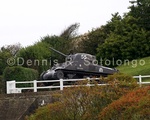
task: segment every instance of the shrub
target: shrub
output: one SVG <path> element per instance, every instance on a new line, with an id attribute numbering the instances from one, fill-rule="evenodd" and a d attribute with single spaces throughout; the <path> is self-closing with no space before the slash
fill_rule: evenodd
<path id="1" fill-rule="evenodd" d="M 126 77 L 121 74 L 116 74 L 102 80 L 109 83 L 109 85 L 105 86 L 98 86 L 95 82 L 95 86 L 90 87 L 84 86 L 86 82 L 85 81 L 82 83 L 80 82 L 79 86 L 75 86 L 72 88 L 65 88 L 63 91 L 62 95 L 59 95 L 59 101 L 55 103 L 53 103 L 49 105 L 38 109 L 35 114 L 32 115 L 28 117 L 28 120 L 70 120 L 97 120 L 100 112 L 101 111 L 108 105 L 112 102 L 118 99 L 123 95 L 127 93 L 137 87 L 137 86 L 134 85 L 134 87 L 128 87 L 128 85 L 133 83 L 128 82 L 133 80 L 134 81 L 135 80 L 127 76 L 126 75 L 127 78 L 125 79 L 130 79 L 132 80 L 126 80 L 126 81 L 128 84 L 126 84 L 123 86 L 122 85 L 122 80 L 123 82 L 125 78 Z M 110 82 L 110 77 L 112 80 L 112 82 Z M 111 78 L 116 78 L 116 82 L 115 80 Z M 121 81 L 121 76 L 123 77 Z M 47 118 L 44 117 L 48 116 L 47 117 Z M 120 78 L 119 80 L 117 79 Z M 125 86 L 126 85 L 127 85 L 127 87 Z"/>
<path id="2" fill-rule="evenodd" d="M 126 95 L 125 95 L 116 101 L 113 102 L 101 111 L 99 116 L 99 120 L 124 120 L 128 119 L 139 120 L 146 120 L 150 119 L 150 90 L 150 86 L 148 87 L 146 87 L 135 90 L 131 92 Z"/>
<path id="3" fill-rule="evenodd" d="M 16 66 L 12 67 L 6 67 L 3 74 L 4 78 L 4 81 L 9 81 L 13 80 L 18 81 L 28 81 L 37 80 L 38 78 L 38 72 L 36 70 L 28 68 L 26 68 L 19 66 Z"/>
<path id="4" fill-rule="evenodd" d="M 62 107 L 63 106 L 64 108 L 64 105 L 63 104 L 59 102 L 54 102 L 56 103 L 45 105 L 47 106 L 41 107 L 37 109 L 35 114 L 30 116 L 31 117 L 26 116 L 26 119 L 29 120 L 64 120 L 64 113 Z"/>
<path id="5" fill-rule="evenodd" d="M 38 70 L 39 73 L 42 73 L 43 71 L 48 69 L 49 67 L 49 65 L 51 65 L 50 61 L 51 61 L 50 59 L 51 53 L 49 49 L 49 45 L 45 43 L 41 42 L 38 42 L 32 46 L 29 46 L 25 48 L 23 48 L 18 52 L 16 60 L 17 59 L 18 59 L 18 63 L 16 64 L 20 64 L 24 66 L 23 67 L 31 68 L 37 70 Z M 30 61 L 30 63 L 27 62 Z M 47 61 L 45 62 L 42 61 Z M 24 60 L 21 60 L 22 59 Z"/>
<path id="6" fill-rule="evenodd" d="M 116 73 L 116 74 L 108 76 L 108 78 L 106 80 L 108 83 L 116 85 L 116 83 L 118 87 L 122 88 L 131 89 L 137 87 L 137 83 L 136 79 L 135 79 L 131 76 L 121 73 Z"/>

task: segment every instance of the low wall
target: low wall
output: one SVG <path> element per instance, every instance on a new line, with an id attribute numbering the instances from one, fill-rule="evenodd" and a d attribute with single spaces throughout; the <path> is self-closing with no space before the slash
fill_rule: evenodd
<path id="1" fill-rule="evenodd" d="M 59 92 L 60 94 L 60 91 L 49 91 L 45 92 L 39 92 L 35 93 L 31 92 L 29 93 L 15 94 L 4 95 L 0 95 L 0 120 L 24 120 L 25 116 L 28 115 L 32 114 L 35 110 L 36 109 L 41 106 L 51 103 L 58 100 L 58 99 L 53 96 L 55 94 Z"/>

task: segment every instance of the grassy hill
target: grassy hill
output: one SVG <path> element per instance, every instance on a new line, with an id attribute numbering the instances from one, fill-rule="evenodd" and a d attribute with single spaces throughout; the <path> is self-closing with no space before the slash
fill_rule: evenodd
<path id="1" fill-rule="evenodd" d="M 134 76 L 137 75 L 150 75 L 150 57 L 146 57 L 146 58 L 139 59 L 137 60 L 133 60 L 129 62 L 127 62 L 122 65 L 116 68 L 122 73 L 123 73 Z M 148 81 L 146 80 L 150 81 L 150 78 L 144 78 L 144 81 Z"/>
<path id="2" fill-rule="evenodd" d="M 119 68 L 120 72 L 131 75 L 150 75 L 150 57 L 146 57 L 146 58 L 139 59 L 137 60 L 133 60 L 129 62 L 124 63 L 122 66 L 117 67 L 118 70 Z"/>

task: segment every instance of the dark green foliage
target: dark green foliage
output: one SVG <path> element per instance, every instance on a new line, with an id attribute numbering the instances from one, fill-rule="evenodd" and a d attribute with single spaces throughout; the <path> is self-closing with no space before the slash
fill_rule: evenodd
<path id="1" fill-rule="evenodd" d="M 8 59 L 13 57 L 14 58 L 17 53 L 21 48 L 21 46 L 19 43 L 17 44 L 4 46 L 0 48 L 0 75 L 4 74 L 3 73 L 3 69 L 4 71 L 5 67 L 9 66 L 9 64 L 7 62 Z"/>
<path id="2" fill-rule="evenodd" d="M 65 54 L 69 54 L 72 49 L 73 44 L 72 46 L 71 43 L 72 43 L 72 39 L 65 39 L 64 37 L 56 36 L 46 36 L 42 38 L 41 37 L 41 42 L 46 43 L 50 46 L 48 47 L 52 47 L 57 50 L 60 51 Z M 54 52 L 54 53 L 51 54 L 55 57 L 60 57 L 60 55 Z"/>
<path id="3" fill-rule="evenodd" d="M 19 65 L 23 65 L 21 66 L 26 67 L 38 70 L 39 74 L 40 73 L 43 71 L 48 69 L 51 65 L 51 61 L 50 57 L 51 53 L 49 49 L 49 45 L 45 43 L 41 42 L 36 43 L 35 45 L 24 48 L 20 50 L 17 56 L 19 60 L 18 61 Z"/>
<path id="4" fill-rule="evenodd" d="M 60 47 L 61 45 L 64 46 L 65 44 L 65 42 L 62 37 L 57 36 L 53 35 L 55 36 L 46 36 L 42 38 L 41 37 L 41 42 L 47 43 L 48 45 L 56 49 L 62 49 L 62 47 Z"/>
<path id="5" fill-rule="evenodd" d="M 136 22 L 138 26 L 145 29 L 149 31 L 150 29 L 150 0 L 134 0 L 136 1 L 131 1 L 132 6 L 130 6 L 130 10 L 129 15 L 130 15 L 137 19 L 138 21 Z"/>
<path id="6" fill-rule="evenodd" d="M 107 37 L 107 28 L 104 26 L 100 27 L 102 28 L 98 28 L 95 30 L 93 30 L 87 34 L 87 36 L 80 39 L 82 40 L 80 44 L 81 44 L 82 50 L 78 52 L 83 52 L 95 55 L 97 51 L 96 49 L 98 46 L 98 44 L 103 44 L 105 40 Z"/>
<path id="7" fill-rule="evenodd" d="M 49 47 L 52 47 L 57 50 L 63 52 L 61 53 L 68 54 L 69 52 L 69 47 L 70 41 L 69 40 L 65 40 L 63 37 L 55 36 L 46 36 L 42 38 L 41 41 L 41 42 L 45 43 L 49 45 Z M 53 54 L 50 54 L 54 57 L 61 57 L 59 56 L 63 57 L 62 56 L 54 52 L 52 52 L 49 48 L 49 51 Z"/>
<path id="8" fill-rule="evenodd" d="M 150 11 L 149 13 L 150 7 L 150 0 L 138 0 L 130 3 L 136 3 L 130 7 L 130 12 L 128 13 L 122 18 L 117 13 L 113 15 L 111 21 L 108 22 L 105 26 L 108 30 L 110 32 L 106 32 L 108 33 L 107 39 L 106 37 L 104 44 L 99 44 L 97 57 L 99 58 L 103 58 L 103 60 L 110 59 L 111 61 L 113 57 L 116 60 L 126 60 L 126 59 L 131 60 L 144 57 L 150 56 L 150 45 L 149 47 L 150 41 L 150 31 L 149 33 L 150 27 Z M 118 64 L 114 64 L 115 67 Z"/>
<path id="9" fill-rule="evenodd" d="M 100 59 L 101 58 L 103 58 L 104 62 L 105 62 L 106 59 L 111 60 L 112 60 L 112 58 L 116 60 L 114 64 L 111 66 L 117 66 L 116 61 L 121 59 L 123 64 L 123 60 L 131 60 L 148 56 L 150 55 L 150 45 L 149 47 L 150 41 L 149 32 L 143 29 L 141 29 L 135 24 L 137 20 L 131 16 L 125 16 L 124 19 L 117 19 L 121 17 L 119 16 L 117 15 L 118 14 L 114 15 L 111 21 L 111 22 L 108 23 L 107 26 L 109 25 L 111 30 L 112 28 L 113 30 L 106 39 L 104 44 L 99 44 L 97 57 Z M 106 65 L 105 64 L 105 63 L 102 64 Z"/>
<path id="10" fill-rule="evenodd" d="M 112 15 L 112 20 L 108 21 L 106 25 L 104 25 L 99 28 L 88 33 L 87 38 L 82 40 L 81 44 L 82 50 L 82 52 L 86 52 L 94 55 L 98 54 L 97 55 L 98 60 L 103 59 L 103 65 L 107 65 L 105 63 L 106 60 L 110 60 L 115 59 L 114 64 L 110 64 L 110 66 L 117 66 L 116 62 L 117 60 L 121 60 L 123 65 L 124 60 L 131 60 L 145 57 L 150 56 L 150 45 L 149 47 L 150 41 L 150 31 L 149 33 L 150 27 L 150 22 L 149 24 L 150 18 L 150 11 L 149 13 L 150 7 L 150 0 L 136 0 L 134 5 L 130 6 L 130 12 L 125 14 L 122 18 L 118 13 Z M 134 1 L 130 2 L 133 3 L 133 2 Z"/>
<path id="11" fill-rule="evenodd" d="M 11 53 L 9 51 L 5 50 L 0 50 L 0 75 L 4 74 L 3 73 L 3 69 L 4 70 L 7 65 L 8 67 L 7 63 L 7 59 L 12 57 Z"/>
<path id="12" fill-rule="evenodd" d="M 8 52 L 4 52 L 0 51 L 0 75 L 4 74 L 3 73 L 3 71 L 7 65 L 7 59 L 11 57 L 11 54 Z"/>
<path id="13" fill-rule="evenodd" d="M 122 34 L 121 20 L 122 20 L 121 16 L 117 13 L 113 15 L 111 16 L 113 16 L 111 20 L 111 22 L 110 20 L 107 24 L 100 27 L 96 29 L 95 29 L 88 33 L 86 39 L 85 37 L 81 38 L 82 40 L 81 44 L 83 48 L 82 47 L 82 52 L 90 53 L 91 54 L 96 55 L 97 53 L 98 44 L 99 45 L 103 45 L 111 33 L 116 32 L 119 34 Z M 115 31 L 116 27 L 118 30 L 119 31 Z"/>
<path id="14" fill-rule="evenodd" d="M 36 70 L 28 68 L 26 68 L 19 66 L 15 66 L 13 67 L 6 67 L 3 74 L 4 81 L 9 81 L 13 80 L 18 81 L 31 81 L 39 79 L 38 78 L 38 72 Z"/>

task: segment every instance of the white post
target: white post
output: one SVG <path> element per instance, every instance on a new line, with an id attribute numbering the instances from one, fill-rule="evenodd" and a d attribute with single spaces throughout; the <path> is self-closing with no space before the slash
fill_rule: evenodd
<path id="1" fill-rule="evenodd" d="M 60 79 L 60 90 L 63 90 L 63 79 Z"/>
<path id="2" fill-rule="evenodd" d="M 15 80 L 11 81 L 7 81 L 7 94 L 14 93 L 15 93 L 16 87 Z"/>
<path id="3" fill-rule="evenodd" d="M 35 79 L 33 82 L 34 88 L 34 92 L 37 92 L 37 81 Z"/>
<path id="4" fill-rule="evenodd" d="M 89 77 L 87 78 L 88 80 L 87 86 L 91 87 L 90 86 L 90 78 Z"/>
<path id="5" fill-rule="evenodd" d="M 143 76 L 139 75 L 139 80 L 140 88 L 142 85 L 142 77 Z"/>

